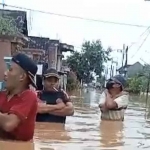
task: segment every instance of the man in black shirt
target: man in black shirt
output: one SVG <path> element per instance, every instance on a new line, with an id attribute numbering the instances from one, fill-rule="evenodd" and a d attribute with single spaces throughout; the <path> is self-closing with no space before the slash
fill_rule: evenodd
<path id="1" fill-rule="evenodd" d="M 63 90 L 58 88 L 59 84 L 59 77 L 58 72 L 54 69 L 50 68 L 52 69 L 48 69 L 44 74 L 43 82 L 44 90 L 39 92 L 38 91 L 39 102 L 38 109 L 38 113 L 36 119 L 37 122 L 50 122 L 61 123 L 65 123 L 66 117 L 66 116 L 70 116 L 73 115 L 74 111 L 73 105 L 67 93 Z"/>

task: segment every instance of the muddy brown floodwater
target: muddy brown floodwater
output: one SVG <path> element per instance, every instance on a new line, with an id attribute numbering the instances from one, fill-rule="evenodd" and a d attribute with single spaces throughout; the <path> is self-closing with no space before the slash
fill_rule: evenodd
<path id="1" fill-rule="evenodd" d="M 135 150 L 150 149 L 150 122 L 146 121 L 145 116 L 145 111 L 144 104 L 139 101 L 138 97 L 131 97 L 130 104 L 126 112 L 125 118 L 125 122 L 118 122 L 100 121 L 100 113 L 98 108 L 98 104 L 100 93 L 95 91 L 96 90 L 92 90 L 88 92 L 85 91 L 81 93 L 76 94 L 77 97 L 73 96 L 73 100 L 75 107 L 75 113 L 73 117 L 68 117 L 65 130 L 61 124 L 49 124 L 47 123 L 43 124 L 41 123 L 36 125 L 34 142 L 30 143 L 12 142 L 0 141 L 0 150 L 69 150 L 73 149 L 80 150 Z"/>

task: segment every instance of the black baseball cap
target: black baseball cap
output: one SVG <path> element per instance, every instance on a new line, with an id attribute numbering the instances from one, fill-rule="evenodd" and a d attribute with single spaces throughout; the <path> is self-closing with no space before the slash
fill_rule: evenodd
<path id="1" fill-rule="evenodd" d="M 43 77 L 44 75 L 44 78 L 54 77 L 58 79 L 60 79 L 60 77 L 56 69 L 52 68 L 50 68 L 45 71 Z"/>
<path id="2" fill-rule="evenodd" d="M 36 88 L 36 84 L 34 79 L 38 69 L 37 66 L 32 59 L 30 59 L 27 55 L 20 53 L 16 54 L 18 55 L 13 56 L 12 61 L 19 65 L 24 71 L 26 71 L 27 74 L 30 80 L 31 85 Z"/>

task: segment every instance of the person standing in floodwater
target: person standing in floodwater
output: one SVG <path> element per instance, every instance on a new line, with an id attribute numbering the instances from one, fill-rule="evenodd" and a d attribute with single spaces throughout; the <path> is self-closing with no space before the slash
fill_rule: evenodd
<path id="1" fill-rule="evenodd" d="M 4 77 L 5 81 L 6 91 L 0 91 L 0 139 L 11 140 L 30 141 L 33 137 L 35 124 L 35 120 L 37 111 L 37 97 L 36 95 L 29 87 L 30 84 L 35 87 L 36 87 L 34 80 L 34 76 L 35 76 L 37 71 L 37 67 L 36 65 L 27 55 L 19 53 L 12 58 L 12 61 L 9 70 L 7 70 Z"/>
<path id="2" fill-rule="evenodd" d="M 102 94 L 100 98 L 99 106 L 101 113 L 101 119 L 104 120 L 110 120 L 123 121 L 124 119 L 124 114 L 126 109 L 128 105 L 129 99 L 129 94 L 123 90 L 126 84 L 126 81 L 124 77 L 120 75 L 117 75 L 110 79 L 109 79 L 107 83 L 106 84 L 106 88 Z"/>
<path id="3" fill-rule="evenodd" d="M 40 91 L 38 95 L 40 100 L 39 99 L 38 113 L 36 119 L 37 122 L 46 122 L 61 123 L 65 123 L 66 119 L 66 116 L 72 116 L 74 112 L 74 108 L 72 103 L 67 93 L 63 90 L 59 88 L 58 89 L 59 83 L 59 77 L 58 73 L 55 69 L 51 68 L 50 67 L 44 74 L 43 82 L 44 90 Z"/>

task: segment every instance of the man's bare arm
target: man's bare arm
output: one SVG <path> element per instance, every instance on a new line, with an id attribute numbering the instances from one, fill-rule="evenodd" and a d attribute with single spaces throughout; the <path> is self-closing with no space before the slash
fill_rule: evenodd
<path id="1" fill-rule="evenodd" d="M 0 113 L 0 128 L 7 132 L 11 132 L 12 131 L 18 126 L 21 121 L 15 114 L 6 114 Z"/>
<path id="2" fill-rule="evenodd" d="M 58 110 L 64 108 L 65 106 L 65 104 L 64 103 L 60 103 L 53 105 L 48 104 L 38 103 L 38 113 L 42 113 L 40 114 L 45 113 L 49 113 L 55 111 L 53 110 Z"/>
<path id="3" fill-rule="evenodd" d="M 107 109 L 114 109 L 118 107 L 116 101 L 115 103 L 114 99 L 110 98 L 108 99 L 106 99 L 106 104 L 105 104 Z"/>
<path id="4" fill-rule="evenodd" d="M 103 104 L 99 104 L 100 111 L 103 112 L 107 111 L 108 110 L 105 103 Z"/>
<path id="5" fill-rule="evenodd" d="M 114 100 L 116 99 L 124 95 L 124 96 L 128 96 L 128 93 L 126 92 L 122 92 L 120 93 L 113 98 L 109 96 L 111 95 L 108 94 L 106 100 L 106 107 L 109 109 L 113 109 L 118 108 L 118 105 L 116 101 Z"/>
<path id="6" fill-rule="evenodd" d="M 74 113 L 74 108 L 72 102 L 67 102 L 65 107 L 61 109 L 57 110 L 55 110 L 49 113 L 51 114 L 59 116 L 72 116 Z"/>
<path id="7" fill-rule="evenodd" d="M 46 113 L 56 110 L 56 105 L 41 105 L 41 103 L 39 103 L 38 106 L 38 113 L 42 113 L 40 114 L 45 113 Z"/>
<path id="8" fill-rule="evenodd" d="M 105 105 L 106 97 L 107 90 L 106 90 L 101 94 L 100 98 L 99 107 L 101 112 L 103 112 L 107 111 L 106 104 Z"/>

